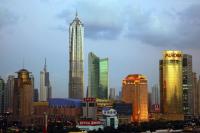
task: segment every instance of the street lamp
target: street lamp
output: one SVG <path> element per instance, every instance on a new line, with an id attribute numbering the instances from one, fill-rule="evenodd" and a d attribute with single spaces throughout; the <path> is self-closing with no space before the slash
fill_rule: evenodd
<path id="1" fill-rule="evenodd" d="M 47 133 L 48 121 L 48 115 L 45 111 L 44 113 L 44 117 L 45 123 L 43 133 Z"/>

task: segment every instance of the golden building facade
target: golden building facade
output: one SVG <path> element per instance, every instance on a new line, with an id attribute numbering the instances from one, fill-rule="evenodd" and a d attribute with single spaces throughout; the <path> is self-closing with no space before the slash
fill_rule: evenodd
<path id="1" fill-rule="evenodd" d="M 14 87 L 13 104 L 13 114 L 14 120 L 16 120 L 22 122 L 22 125 L 25 126 L 31 125 L 32 121 L 33 105 L 33 83 L 31 79 L 29 74 L 30 74 L 26 69 L 22 69 L 18 72 L 18 78 L 15 78 L 14 83 Z"/>
<path id="2" fill-rule="evenodd" d="M 122 101 L 124 101 L 126 103 L 132 103 L 132 114 L 131 121 L 134 122 L 139 122 L 148 121 L 148 91 L 147 78 L 144 76 L 140 74 L 132 74 L 134 75 L 129 75 L 123 80 L 122 85 Z"/>
<path id="3" fill-rule="evenodd" d="M 182 64 L 183 54 L 181 51 L 177 51 L 168 50 L 164 51 L 163 52 L 163 58 L 164 59 L 160 60 L 160 92 L 161 102 L 160 100 L 161 108 L 161 113 L 163 114 L 163 118 L 165 119 L 172 120 L 182 120 L 183 118 L 183 105 L 182 98 L 183 94 L 182 87 Z"/>

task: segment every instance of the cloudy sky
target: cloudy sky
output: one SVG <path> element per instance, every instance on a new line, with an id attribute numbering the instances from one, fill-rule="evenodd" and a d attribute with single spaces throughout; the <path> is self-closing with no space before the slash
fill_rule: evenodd
<path id="1" fill-rule="evenodd" d="M 68 31 L 69 25 L 75 17 L 76 10 L 78 11 L 79 17 L 84 24 L 85 30 L 84 50 L 85 76 L 85 86 L 87 86 L 87 75 L 88 53 L 92 51 L 98 56 L 102 58 L 109 57 L 110 77 L 110 87 L 114 87 L 121 91 L 121 82 L 123 78 L 129 74 L 139 73 L 146 75 L 149 81 L 149 88 L 154 84 L 158 84 L 159 72 L 158 63 L 162 56 L 161 50 L 172 49 L 182 50 L 185 53 L 193 55 L 193 71 L 200 73 L 200 0 L 136 0 L 93 0 L 0 0 L 0 74 L 5 80 L 9 74 L 13 74 L 17 71 L 22 68 L 24 59 L 25 68 L 33 73 L 36 81 L 35 86 L 39 88 L 39 73 L 43 68 L 45 56 L 47 59 L 47 68 L 50 73 L 50 78 L 53 88 L 53 97 L 68 97 L 68 92 L 69 48 Z"/>

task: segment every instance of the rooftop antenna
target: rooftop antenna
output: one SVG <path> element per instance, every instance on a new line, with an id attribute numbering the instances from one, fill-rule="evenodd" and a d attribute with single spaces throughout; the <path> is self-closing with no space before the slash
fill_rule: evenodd
<path id="1" fill-rule="evenodd" d="M 45 72 L 47 67 L 46 62 L 46 56 L 45 58 L 45 62 L 44 66 L 44 70 Z"/>
<path id="2" fill-rule="evenodd" d="M 78 18 L 78 13 L 76 8 L 76 18 Z"/>
<path id="3" fill-rule="evenodd" d="M 24 69 L 24 58 L 23 56 L 22 68 Z"/>

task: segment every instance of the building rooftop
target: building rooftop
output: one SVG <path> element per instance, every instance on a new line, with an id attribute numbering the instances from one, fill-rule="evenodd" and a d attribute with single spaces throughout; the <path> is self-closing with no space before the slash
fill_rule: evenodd
<path id="1" fill-rule="evenodd" d="M 62 106 L 69 107 L 77 107 L 77 108 L 81 107 L 81 100 L 77 99 L 73 99 L 59 98 L 51 98 L 48 100 L 49 106 L 53 106 L 54 108 L 54 106 L 58 107 Z"/>

